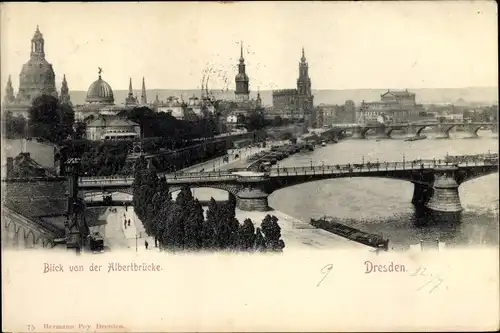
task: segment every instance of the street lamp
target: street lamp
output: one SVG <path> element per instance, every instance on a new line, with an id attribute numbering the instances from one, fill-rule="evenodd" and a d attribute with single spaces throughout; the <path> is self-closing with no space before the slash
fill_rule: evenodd
<path id="1" fill-rule="evenodd" d="M 313 168 L 313 163 L 312 159 L 310 159 L 310 164 L 312 170 Z"/>
<path id="2" fill-rule="evenodd" d="M 364 158 L 364 154 L 362 157 L 362 165 L 364 166 L 365 161 Z"/>

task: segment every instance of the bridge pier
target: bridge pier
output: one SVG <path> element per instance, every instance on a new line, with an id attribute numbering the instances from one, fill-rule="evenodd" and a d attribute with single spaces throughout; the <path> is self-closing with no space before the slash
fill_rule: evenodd
<path id="1" fill-rule="evenodd" d="M 435 213 L 439 216 L 444 216 L 448 218 L 458 218 L 463 209 L 461 205 L 458 190 L 459 186 L 454 177 L 454 172 L 458 170 L 458 167 L 452 166 L 444 167 L 446 166 L 441 166 L 435 169 L 435 176 L 432 195 L 426 205 L 426 207 Z"/>
<path id="2" fill-rule="evenodd" d="M 412 199 L 412 203 L 413 205 L 422 207 L 430 201 L 428 200 L 432 197 L 433 193 L 433 188 L 430 186 L 422 185 L 424 184 L 413 183 L 414 185 L 414 190 Z"/>
<path id="3" fill-rule="evenodd" d="M 248 187 L 243 189 L 238 192 L 236 197 L 237 201 L 237 208 L 244 211 L 266 211 L 270 210 L 268 203 L 268 197 L 269 195 L 259 188 L 252 187 Z"/>
<path id="4" fill-rule="evenodd" d="M 448 125 L 439 124 L 437 127 L 436 135 L 436 139 L 449 139 L 450 137 L 449 133 L 453 126 L 451 127 Z"/>
<path id="5" fill-rule="evenodd" d="M 364 136 L 362 134 L 362 129 L 359 127 L 354 127 L 353 130 L 352 134 L 351 139 L 364 139 Z"/>
<path id="6" fill-rule="evenodd" d="M 388 135 L 386 131 L 386 126 L 382 124 L 383 125 L 377 126 L 376 131 L 376 139 L 391 139 L 390 134 Z"/>
<path id="7" fill-rule="evenodd" d="M 479 130 L 480 126 L 474 126 L 471 124 L 467 124 L 465 127 L 465 131 L 466 131 L 468 135 L 466 138 L 478 138 L 477 130 Z"/>

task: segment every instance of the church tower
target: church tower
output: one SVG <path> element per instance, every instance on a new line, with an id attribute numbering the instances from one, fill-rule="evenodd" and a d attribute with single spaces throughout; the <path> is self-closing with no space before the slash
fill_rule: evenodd
<path id="1" fill-rule="evenodd" d="M 11 76 L 9 75 L 6 88 L 5 91 L 5 96 L 4 103 L 6 104 L 10 104 L 14 102 L 15 101 L 14 90 L 12 85 Z"/>
<path id="2" fill-rule="evenodd" d="M 63 79 L 60 94 L 60 100 L 61 104 L 66 104 L 71 105 L 70 97 L 69 93 L 69 89 L 67 83 L 65 75 L 64 74 Z"/>
<path id="3" fill-rule="evenodd" d="M 128 95 L 125 101 L 125 105 L 133 105 L 137 104 L 137 101 L 133 94 L 132 81 L 130 77 L 129 82 L 129 86 Z"/>
<path id="4" fill-rule="evenodd" d="M 32 100 L 38 96 L 45 94 L 58 98 L 58 96 L 55 84 L 55 74 L 52 65 L 45 60 L 44 42 L 44 38 L 37 25 L 36 30 L 31 41 L 31 51 L 29 61 L 23 65 L 20 75 L 19 91 L 16 99 L 16 103 L 28 106 L 31 106 Z"/>
<path id="5" fill-rule="evenodd" d="M 312 95 L 311 86 L 311 81 L 309 77 L 308 70 L 308 64 L 305 56 L 305 52 L 302 46 L 302 55 L 301 59 L 299 63 L 299 76 L 297 80 L 297 89 L 298 105 L 299 109 L 305 120 L 309 119 L 312 113 L 313 109 L 313 100 L 314 96 Z"/>
<path id="6" fill-rule="evenodd" d="M 260 94 L 260 87 L 258 90 L 256 101 L 256 107 L 257 109 L 261 109 L 262 107 L 262 102 Z"/>
<path id="7" fill-rule="evenodd" d="M 246 73 L 245 62 L 243 55 L 243 42 L 241 42 L 240 49 L 240 57 L 238 67 L 238 73 L 235 78 L 236 89 L 235 92 L 236 102 L 243 102 L 249 100 L 249 78 Z"/>
<path id="8" fill-rule="evenodd" d="M 305 52 L 303 47 L 302 50 L 302 55 L 301 60 L 299 64 L 299 77 L 297 80 L 297 86 L 298 94 L 301 95 L 305 95 L 310 96 L 311 94 L 311 81 L 308 74 L 308 65 L 307 61 L 305 57 Z"/>
<path id="9" fill-rule="evenodd" d="M 142 85 L 141 102 L 141 104 L 147 104 L 147 97 L 146 93 L 145 80 L 143 76 Z"/>

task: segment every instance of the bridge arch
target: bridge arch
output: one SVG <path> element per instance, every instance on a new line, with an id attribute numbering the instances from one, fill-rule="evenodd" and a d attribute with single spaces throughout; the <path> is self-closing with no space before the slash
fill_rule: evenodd
<path id="1" fill-rule="evenodd" d="M 449 136 L 449 132 L 452 131 L 450 130 L 457 126 L 456 124 L 452 124 L 450 125 L 446 125 L 447 127 L 445 128 L 443 133 L 448 136 Z"/>
<path id="2" fill-rule="evenodd" d="M 390 138 L 393 131 L 396 130 L 401 130 L 397 128 L 389 128 L 386 132 L 386 136 Z"/>
<path id="3" fill-rule="evenodd" d="M 238 196 L 237 195 L 240 189 L 239 188 L 221 184 L 220 185 L 216 184 L 192 184 L 188 186 L 191 190 L 202 189 L 206 189 L 221 190 L 228 193 L 229 194 L 234 196 Z M 182 186 L 173 186 L 169 188 L 169 193 L 174 197 L 182 190 Z"/>
<path id="4" fill-rule="evenodd" d="M 376 128 L 367 127 L 369 128 L 365 128 L 361 129 L 361 130 L 360 134 L 362 138 L 366 138 L 366 134 L 367 135 L 369 131 L 374 130 L 375 132 Z"/>
<path id="5" fill-rule="evenodd" d="M 474 128 L 473 126 L 472 133 L 474 136 L 478 136 L 478 131 L 482 128 L 483 128 L 484 125 L 476 125 Z"/>
<path id="6" fill-rule="evenodd" d="M 420 136 L 423 130 L 427 128 L 431 128 L 432 127 L 425 125 L 427 126 L 422 126 L 417 128 L 416 135 L 419 136 Z"/>
<path id="7" fill-rule="evenodd" d="M 297 179 L 283 183 L 283 182 L 270 187 L 268 193 L 273 193 L 283 189 L 304 184 L 309 183 L 320 181 L 331 180 L 335 179 L 358 178 L 371 178 L 388 179 L 398 181 L 402 181 L 410 183 L 415 182 L 419 182 L 423 184 L 432 185 L 432 180 L 425 180 L 421 179 L 413 178 L 408 174 L 396 174 L 390 175 L 381 173 L 386 170 L 381 168 L 380 169 L 380 173 L 375 173 L 375 171 L 373 175 L 362 174 L 358 175 L 344 175 L 340 174 L 330 175 L 325 175 L 325 177 L 320 177 L 311 179 L 307 177 L 301 177 Z"/>

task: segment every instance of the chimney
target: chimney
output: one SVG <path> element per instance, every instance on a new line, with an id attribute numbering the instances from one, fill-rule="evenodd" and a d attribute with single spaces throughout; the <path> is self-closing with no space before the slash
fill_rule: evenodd
<path id="1" fill-rule="evenodd" d="M 13 172 L 14 166 L 14 162 L 12 157 L 7 157 L 7 177 L 11 177 L 11 176 Z"/>

